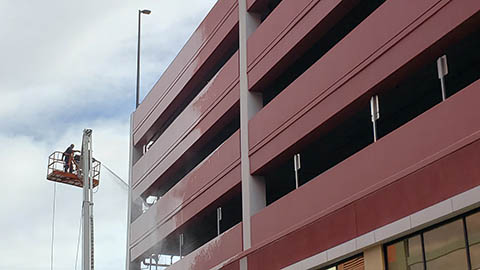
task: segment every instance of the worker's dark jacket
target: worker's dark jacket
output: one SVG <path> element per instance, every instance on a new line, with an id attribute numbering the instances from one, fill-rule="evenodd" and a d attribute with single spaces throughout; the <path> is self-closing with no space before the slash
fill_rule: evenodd
<path id="1" fill-rule="evenodd" d="M 68 162 L 70 157 L 73 152 L 73 147 L 69 146 L 71 147 L 69 147 L 64 151 L 63 155 L 63 159 L 67 162 Z"/>

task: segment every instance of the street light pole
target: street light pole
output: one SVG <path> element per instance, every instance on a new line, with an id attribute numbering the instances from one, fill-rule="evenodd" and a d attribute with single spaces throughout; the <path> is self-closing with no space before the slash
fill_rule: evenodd
<path id="1" fill-rule="evenodd" d="M 140 45 L 141 25 L 141 15 L 144 14 L 148 15 L 152 12 L 149 10 L 138 10 L 138 34 L 137 53 L 137 69 L 136 88 L 136 108 L 138 108 L 139 104 L 139 92 L 140 74 Z"/>

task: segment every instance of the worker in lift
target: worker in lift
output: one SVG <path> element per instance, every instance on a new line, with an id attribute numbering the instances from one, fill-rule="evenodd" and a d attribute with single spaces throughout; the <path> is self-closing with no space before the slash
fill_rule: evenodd
<path id="1" fill-rule="evenodd" d="M 73 169 L 72 162 L 71 164 L 71 159 L 73 156 L 73 151 L 74 153 L 73 147 L 74 149 L 74 144 L 71 144 L 63 153 L 62 158 L 64 161 L 64 171 L 67 172 L 67 171 L 71 173 L 72 173 Z"/>

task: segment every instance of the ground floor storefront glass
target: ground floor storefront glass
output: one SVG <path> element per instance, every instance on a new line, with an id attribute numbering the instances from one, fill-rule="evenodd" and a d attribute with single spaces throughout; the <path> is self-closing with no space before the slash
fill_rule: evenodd
<path id="1" fill-rule="evenodd" d="M 385 245 L 387 270 L 394 270 L 476 270 L 480 269 L 480 212 L 476 212 L 461 216 L 441 224 L 438 224 L 412 235 L 389 244 Z"/>

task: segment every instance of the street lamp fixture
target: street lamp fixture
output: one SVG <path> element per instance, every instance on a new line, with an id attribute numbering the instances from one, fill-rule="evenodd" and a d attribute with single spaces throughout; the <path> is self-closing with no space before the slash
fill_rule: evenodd
<path id="1" fill-rule="evenodd" d="M 138 34 L 137 53 L 137 72 L 136 91 L 136 107 L 137 109 L 139 105 L 139 101 L 140 73 L 140 45 L 141 25 L 141 15 L 143 14 L 148 15 L 152 13 L 150 12 L 152 11 L 144 9 L 146 10 L 138 10 Z"/>

